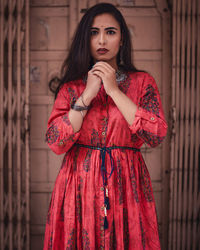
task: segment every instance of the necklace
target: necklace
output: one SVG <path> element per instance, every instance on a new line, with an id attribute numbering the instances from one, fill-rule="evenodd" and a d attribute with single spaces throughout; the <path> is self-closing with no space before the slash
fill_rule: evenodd
<path id="1" fill-rule="evenodd" d="M 116 74 L 116 80 L 118 84 L 121 82 L 125 81 L 127 77 L 127 75 L 123 72 L 118 69 L 115 74 Z"/>

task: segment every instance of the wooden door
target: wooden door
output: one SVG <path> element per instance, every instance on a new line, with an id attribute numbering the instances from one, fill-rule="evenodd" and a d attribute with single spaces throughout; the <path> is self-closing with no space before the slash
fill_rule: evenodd
<path id="1" fill-rule="evenodd" d="M 136 66 L 147 71 L 154 76 L 158 85 L 160 91 L 167 120 L 169 120 L 171 76 L 170 61 L 170 21 L 171 15 L 166 1 L 142 0 L 112 0 L 108 1 L 90 0 L 58 0 L 60 1 L 48 0 L 43 1 L 37 0 L 31 0 L 31 53 L 30 84 L 31 94 L 30 98 L 31 116 L 31 244 L 33 249 L 42 249 L 46 219 L 49 202 L 56 177 L 60 167 L 63 156 L 58 156 L 51 152 L 44 141 L 48 118 L 51 111 L 54 100 L 53 94 L 48 90 L 48 81 L 54 76 L 58 74 L 61 65 L 66 56 L 75 29 L 79 21 L 86 9 L 98 2 L 109 2 L 115 4 L 124 15 L 131 33 L 133 48 L 133 55 Z M 164 249 L 166 250 L 168 226 L 169 186 L 169 136 L 162 145 L 154 149 L 143 147 L 142 151 L 151 176 L 157 207 L 161 241 Z"/>

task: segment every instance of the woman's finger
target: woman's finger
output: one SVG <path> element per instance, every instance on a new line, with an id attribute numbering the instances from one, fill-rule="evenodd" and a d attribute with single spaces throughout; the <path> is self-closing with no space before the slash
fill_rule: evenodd
<path id="1" fill-rule="evenodd" d="M 112 69 L 108 68 L 104 63 L 98 62 L 98 63 L 94 65 L 93 69 L 100 69 L 106 73 L 112 73 L 113 72 Z"/>
<path id="2" fill-rule="evenodd" d="M 112 71 L 115 71 L 115 69 L 109 64 L 103 61 L 100 61 L 95 64 L 96 65 L 102 65 L 104 68 L 109 69 Z"/>
<path id="3" fill-rule="evenodd" d="M 104 73 L 102 71 L 98 70 L 94 70 L 93 73 L 95 75 L 101 78 L 101 80 L 104 76 Z"/>
<path id="4" fill-rule="evenodd" d="M 97 72 L 97 71 L 103 73 L 101 74 L 106 74 L 108 72 L 104 72 L 106 71 L 100 67 L 95 67 L 97 68 L 93 68 L 92 73 Z"/>

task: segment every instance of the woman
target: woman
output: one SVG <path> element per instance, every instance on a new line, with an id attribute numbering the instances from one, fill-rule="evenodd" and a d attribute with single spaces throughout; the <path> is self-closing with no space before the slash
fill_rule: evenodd
<path id="1" fill-rule="evenodd" d="M 56 154 L 65 154 L 61 168 L 56 180 L 48 212 L 44 245 L 44 249 L 160 249 L 155 204 L 149 174 L 139 149 L 144 142 L 153 147 L 157 146 L 165 137 L 167 128 L 157 87 L 153 77 L 147 73 L 137 71 L 131 61 L 131 43 L 128 28 L 120 12 L 111 4 L 102 3 L 94 6 L 85 13 L 76 31 L 69 53 L 62 70 L 62 78 L 56 92 L 56 100 L 48 124 L 46 139 L 49 146 Z"/>

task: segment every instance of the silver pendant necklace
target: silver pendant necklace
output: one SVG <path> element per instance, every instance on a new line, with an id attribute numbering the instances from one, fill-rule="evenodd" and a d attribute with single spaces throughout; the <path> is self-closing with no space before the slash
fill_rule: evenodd
<path id="1" fill-rule="evenodd" d="M 126 80 L 127 76 L 126 74 L 118 69 L 115 74 L 116 74 L 116 80 L 118 84 L 121 82 Z"/>

